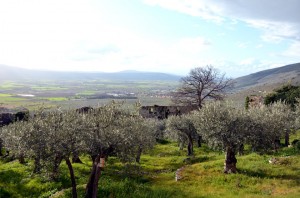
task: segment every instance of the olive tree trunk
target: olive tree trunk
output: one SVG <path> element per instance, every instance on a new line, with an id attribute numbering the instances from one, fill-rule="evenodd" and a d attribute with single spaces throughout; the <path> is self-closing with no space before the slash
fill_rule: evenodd
<path id="1" fill-rule="evenodd" d="M 224 173 L 235 173 L 237 172 L 236 167 L 237 160 L 235 156 L 235 151 L 233 147 L 229 146 L 226 149 L 226 153 L 224 167 Z"/>
<path id="2" fill-rule="evenodd" d="M 98 184 L 101 173 L 101 169 L 102 170 L 100 166 L 100 158 L 103 157 L 105 158 L 105 156 L 101 156 L 99 153 L 93 162 L 92 170 L 90 176 L 89 180 L 86 187 L 86 193 L 85 197 L 88 198 L 96 198 L 97 196 L 98 188 Z"/>
<path id="3" fill-rule="evenodd" d="M 24 154 L 22 151 L 19 155 L 18 159 L 20 164 L 25 164 L 25 159 Z"/>
<path id="4" fill-rule="evenodd" d="M 197 136 L 197 145 L 199 149 L 202 145 L 201 144 L 202 140 L 202 136 L 198 135 Z"/>
<path id="5" fill-rule="evenodd" d="M 3 156 L 2 150 L 3 148 L 3 144 L 1 138 L 0 141 L 0 156 Z"/>
<path id="6" fill-rule="evenodd" d="M 59 167 L 63 159 L 64 158 L 59 155 L 57 155 L 54 160 L 53 163 L 53 167 L 51 175 L 51 179 L 55 181 L 58 179 L 59 171 Z"/>
<path id="7" fill-rule="evenodd" d="M 75 151 L 73 152 L 72 163 L 82 163 L 81 158 L 80 160 L 79 155 L 77 151 Z"/>
<path id="8" fill-rule="evenodd" d="M 286 130 L 285 133 L 285 146 L 287 147 L 289 144 L 289 136 L 290 130 Z"/>
<path id="9" fill-rule="evenodd" d="M 41 170 L 41 164 L 40 160 L 41 160 L 39 156 L 36 156 L 34 159 L 34 168 L 33 172 L 35 173 L 39 173 Z"/>
<path id="10" fill-rule="evenodd" d="M 139 163 L 140 163 L 140 159 L 142 152 L 142 148 L 143 147 L 139 146 L 136 157 L 136 162 Z"/>
<path id="11" fill-rule="evenodd" d="M 72 196 L 73 198 L 77 198 L 77 194 L 76 183 L 74 172 L 71 162 L 69 158 L 65 158 L 66 163 L 68 167 L 70 174 L 71 181 L 72 185 Z"/>
<path id="12" fill-rule="evenodd" d="M 188 144 L 188 148 L 187 146 L 188 152 L 188 156 L 192 156 L 193 154 L 193 140 L 191 136 L 188 136 L 188 142 L 189 140 Z"/>

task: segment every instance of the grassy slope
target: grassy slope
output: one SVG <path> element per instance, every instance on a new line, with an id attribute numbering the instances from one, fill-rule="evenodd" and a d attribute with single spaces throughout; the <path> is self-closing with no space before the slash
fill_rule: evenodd
<path id="1" fill-rule="evenodd" d="M 198 197 L 269 197 L 270 195 L 274 197 L 300 197 L 300 155 L 294 154 L 293 148 L 285 148 L 274 156 L 280 159 L 279 164 L 271 164 L 267 161 L 275 155 L 260 155 L 253 153 L 242 156 L 238 156 L 238 174 L 226 175 L 222 173 L 224 158 L 224 154 L 220 152 L 213 152 L 204 145 L 201 149 L 195 148 L 195 157 L 190 165 L 185 165 L 183 161 L 186 158 L 185 151 L 179 151 L 176 143 L 168 143 L 166 144 L 159 144 L 152 150 L 142 156 L 140 167 L 130 166 L 125 167 L 114 158 L 110 158 L 106 168 L 99 182 L 99 197 Z M 0 161 L 0 197 L 50 197 L 71 197 L 70 184 L 68 171 L 64 162 L 61 166 L 61 175 L 58 182 L 49 182 L 46 176 L 41 176 L 31 175 L 32 168 L 32 164 L 21 165 L 15 161 L 6 163 Z M 79 197 L 83 197 L 85 184 L 88 179 L 91 163 L 88 157 L 82 156 L 84 164 L 75 164 L 75 173 L 78 185 Z M 183 178 L 176 182 L 175 179 L 175 171 L 184 165 L 182 173 Z M 300 138 L 300 132 L 292 138 Z"/>

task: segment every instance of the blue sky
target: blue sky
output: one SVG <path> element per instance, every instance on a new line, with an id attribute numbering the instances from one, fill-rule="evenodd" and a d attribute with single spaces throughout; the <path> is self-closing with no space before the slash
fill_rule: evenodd
<path id="1" fill-rule="evenodd" d="M 300 62 L 300 13 L 298 9 L 300 5 L 300 1 L 295 0 L 185 0 L 49 0 L 12 0 L 8 1 L 0 1 L 0 64 L 33 69 L 70 71 L 101 71 L 110 72 L 127 70 L 153 71 L 187 75 L 191 68 L 212 65 L 229 76 L 235 77 L 292 63 Z"/>

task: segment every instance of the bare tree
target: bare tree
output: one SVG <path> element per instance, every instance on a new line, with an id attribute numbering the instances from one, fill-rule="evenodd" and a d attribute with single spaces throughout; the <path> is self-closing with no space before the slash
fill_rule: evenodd
<path id="1" fill-rule="evenodd" d="M 229 88 L 233 87 L 234 82 L 230 78 L 226 78 L 224 74 L 220 74 L 218 70 L 211 66 L 204 67 L 198 67 L 191 70 L 188 76 L 182 78 L 180 87 L 178 89 L 174 94 L 173 98 L 173 102 L 177 104 L 191 105 L 195 105 L 202 109 L 204 101 L 208 99 L 219 100 L 223 99 L 225 93 Z"/>

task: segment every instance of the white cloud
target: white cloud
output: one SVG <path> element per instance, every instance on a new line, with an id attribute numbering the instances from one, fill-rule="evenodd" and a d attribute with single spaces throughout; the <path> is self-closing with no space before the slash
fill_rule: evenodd
<path id="1" fill-rule="evenodd" d="M 245 59 L 239 62 L 240 65 L 245 65 L 245 66 L 249 65 L 253 65 L 255 63 L 256 59 L 254 58 L 248 58 L 246 59 Z"/>
<path id="2" fill-rule="evenodd" d="M 245 49 L 248 48 L 249 44 L 249 42 L 238 42 L 237 45 L 238 49 L 239 48 Z"/>
<path id="3" fill-rule="evenodd" d="M 265 47 L 262 45 L 264 44 L 260 44 L 256 45 L 256 47 L 257 49 Z"/>
<path id="4" fill-rule="evenodd" d="M 203 0 L 144 0 L 145 3 L 152 6 L 159 6 L 182 13 L 203 18 L 207 20 L 212 20 L 218 23 L 224 21 L 223 17 L 220 16 L 216 14 L 222 11 L 222 8 L 220 7 L 216 4 L 208 4 Z"/>
<path id="5" fill-rule="evenodd" d="M 237 23 L 237 21 L 243 21 L 254 27 L 263 30 L 262 40 L 270 42 L 278 42 L 282 39 L 287 39 L 300 40 L 300 14 L 299 10 L 300 4 L 300 0 L 285 0 L 287 1 L 277 0 L 268 1 L 266 0 L 222 0 L 224 1 L 214 0 L 207 1 L 201 0 L 144 0 L 145 3 L 152 6 L 157 5 L 167 9 L 173 10 L 193 16 L 197 16 L 207 20 L 215 21 L 220 23 L 230 19 L 231 22 Z"/>
<path id="6" fill-rule="evenodd" d="M 300 62 L 300 41 L 296 42 L 298 41 L 294 42 L 290 45 L 288 49 L 283 52 L 282 55 L 288 57 L 297 58 Z"/>

